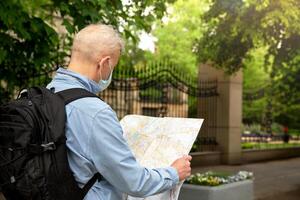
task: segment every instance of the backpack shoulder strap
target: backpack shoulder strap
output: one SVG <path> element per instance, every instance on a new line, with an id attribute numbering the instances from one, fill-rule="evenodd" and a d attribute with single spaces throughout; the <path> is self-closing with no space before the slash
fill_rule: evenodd
<path id="1" fill-rule="evenodd" d="M 66 105 L 71 102 L 81 98 L 90 97 L 95 97 L 100 99 L 100 97 L 95 94 L 90 92 L 85 89 L 81 88 L 70 88 L 72 89 L 68 89 L 55 93 L 61 96 L 65 101 L 65 105 Z"/>
<path id="2" fill-rule="evenodd" d="M 94 176 L 86 183 L 82 189 L 83 194 L 84 194 L 86 195 L 90 189 L 95 183 L 96 181 L 100 181 L 104 178 L 102 176 L 98 171 L 95 175 L 94 173 Z"/>
<path id="3" fill-rule="evenodd" d="M 101 99 L 101 98 L 93 93 L 90 92 L 85 89 L 81 88 L 73 88 L 65 90 L 55 93 L 61 96 L 65 101 L 65 105 L 66 105 L 71 102 L 81 98 L 90 97 L 95 97 Z M 96 173 L 84 186 L 81 191 L 84 197 L 97 180 L 98 181 L 102 180 L 102 176 L 100 173 Z"/>

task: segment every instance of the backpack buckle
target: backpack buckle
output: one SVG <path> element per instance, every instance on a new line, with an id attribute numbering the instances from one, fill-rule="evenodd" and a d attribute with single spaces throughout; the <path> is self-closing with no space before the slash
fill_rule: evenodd
<path id="1" fill-rule="evenodd" d="M 46 144 L 41 144 L 41 148 L 42 146 L 44 151 L 55 150 L 56 148 L 56 146 L 54 142 L 50 142 Z"/>
<path id="2" fill-rule="evenodd" d="M 56 146 L 54 142 L 50 142 L 46 144 L 29 144 L 28 149 L 29 153 L 40 154 L 44 153 L 43 152 L 55 150 L 56 148 Z"/>

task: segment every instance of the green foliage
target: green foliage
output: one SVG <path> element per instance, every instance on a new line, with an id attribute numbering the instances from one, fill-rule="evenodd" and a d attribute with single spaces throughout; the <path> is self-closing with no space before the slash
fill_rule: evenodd
<path id="1" fill-rule="evenodd" d="M 280 123 L 289 127 L 289 128 L 300 129 L 300 114 L 299 116 L 300 110 L 300 104 L 298 103 L 299 104 L 290 105 L 285 107 L 283 111 L 275 117 L 275 120 Z"/>
<path id="2" fill-rule="evenodd" d="M 296 136 L 298 136 L 299 138 L 300 134 L 300 129 L 289 129 L 289 132 L 288 130 L 289 135 Z"/>
<path id="3" fill-rule="evenodd" d="M 281 142 L 283 143 L 278 143 L 274 144 L 270 143 L 242 143 L 242 149 L 274 149 L 287 148 L 300 147 L 300 143 L 294 143 L 296 142 L 290 143 L 285 143 Z"/>
<path id="4" fill-rule="evenodd" d="M 261 128 L 261 125 L 256 123 L 252 123 L 254 124 L 246 125 L 248 124 L 243 124 L 242 127 L 242 133 L 247 134 L 255 134 L 259 135 L 264 134 Z"/>
<path id="5" fill-rule="evenodd" d="M 271 126 L 272 133 L 275 135 L 282 135 L 283 133 L 283 126 L 282 125 L 277 123 L 273 123 Z"/>
<path id="6" fill-rule="evenodd" d="M 1 101 L 6 101 L 6 98 L 12 98 L 14 91 L 20 87 L 28 86 L 30 79 L 52 70 L 58 65 L 64 64 L 65 59 L 69 52 L 73 34 L 88 24 L 100 22 L 106 24 L 110 24 L 117 28 L 123 33 L 125 37 L 135 41 L 137 30 L 151 31 L 151 23 L 160 18 L 164 15 L 166 8 L 164 0 L 136 1 L 132 1 L 126 4 L 119 0 L 114 1 L 102 0 L 39 0 L 35 1 L 23 0 L 13 0 L 9 1 L 0 1 L 0 40 L 1 44 L 0 51 L 0 95 Z M 58 29 L 66 30 L 64 35 L 59 35 Z M 41 78 L 40 81 L 47 81 L 48 79 Z M 40 82 L 40 84 L 45 84 L 45 82 Z M 171 0 L 166 2 L 173 2 Z"/>
<path id="7" fill-rule="evenodd" d="M 227 179 L 230 175 L 229 173 L 213 172 L 209 172 L 211 171 L 202 174 L 198 173 L 190 176 L 187 180 L 186 183 L 197 185 L 210 186 L 218 186 L 222 184 L 224 184 L 226 177 Z"/>
<path id="8" fill-rule="evenodd" d="M 148 88 L 145 90 L 140 91 L 140 96 L 148 99 L 153 101 L 157 100 L 161 100 L 163 95 L 163 94 L 162 90 L 156 89 L 158 88 L 150 87 L 152 88 Z"/>
<path id="9" fill-rule="evenodd" d="M 197 118 L 198 114 L 197 112 L 198 110 L 198 98 L 190 95 L 188 97 L 188 117 L 193 118 Z M 192 151 L 197 150 L 195 149 L 199 146 L 195 144 L 194 143 L 192 150 Z"/>
<path id="10" fill-rule="evenodd" d="M 266 134 L 263 130 L 261 125 L 258 123 L 253 123 L 249 125 L 245 124 L 242 125 L 242 133 L 247 134 L 254 134 L 261 135 Z M 272 133 L 272 134 L 277 135 L 282 135 L 283 133 L 283 126 L 281 124 L 277 123 L 273 123 L 271 127 Z"/>
<path id="11" fill-rule="evenodd" d="M 273 73 L 276 73 L 284 64 L 297 56 L 300 48 L 298 40 L 300 37 L 300 2 L 296 0 L 230 0 L 226 1 L 220 0 L 212 0 L 213 3 L 209 11 L 205 14 L 204 18 L 207 24 L 207 29 L 204 35 L 198 42 L 198 58 L 202 62 L 212 61 L 218 67 L 224 68 L 228 73 L 233 73 L 245 66 L 244 59 L 248 57 L 251 50 L 258 47 L 267 47 L 266 64 L 273 64 Z M 273 56 L 273 63 L 268 63 L 271 59 Z"/>
<path id="12" fill-rule="evenodd" d="M 244 60 L 243 79 L 243 89 L 246 91 L 256 90 L 263 87 L 267 86 L 269 82 L 269 72 L 263 67 L 264 65 L 264 58 L 267 52 L 265 51 L 267 51 L 266 47 L 260 47 L 262 48 L 251 49 L 249 52 L 250 57 L 248 57 Z"/>
<path id="13" fill-rule="evenodd" d="M 300 22 L 300 1 L 295 0 L 213 0 L 211 6 L 208 12 L 205 13 L 204 18 L 206 29 L 202 37 L 199 38 L 196 44 L 198 58 L 200 62 L 206 62 L 211 63 L 216 67 L 224 69 L 227 73 L 231 74 L 236 72 L 242 68 L 251 68 L 254 66 L 249 65 L 249 61 L 258 59 L 255 57 L 260 49 L 264 49 L 263 60 L 259 59 L 263 63 L 260 67 L 264 68 L 266 73 L 270 76 L 267 80 L 258 75 L 247 82 L 259 85 L 261 80 L 269 82 L 269 88 L 267 92 L 267 98 L 270 100 L 272 107 L 271 113 L 277 120 L 282 121 L 288 118 L 284 116 L 292 105 L 299 104 L 300 96 L 299 90 L 300 88 Z M 261 116 L 254 114 L 264 107 L 265 99 L 253 106 L 256 107 L 251 110 L 253 104 L 245 104 L 244 112 L 244 116 L 257 122 Z M 245 73 L 253 73 L 245 69 Z M 250 86 L 245 83 L 245 87 Z"/>
<path id="14" fill-rule="evenodd" d="M 146 52 L 145 56 L 145 60 L 153 60 L 157 61 L 167 59 L 176 65 L 181 69 L 182 73 L 190 74 L 196 77 L 197 75 L 197 58 L 193 51 L 194 46 L 193 46 L 195 39 L 202 35 L 203 28 L 201 25 L 201 15 L 208 9 L 208 5 L 207 1 L 191 0 L 177 0 L 173 5 L 168 8 L 169 12 L 164 21 L 156 24 L 155 29 L 152 33 L 157 39 L 155 53 Z"/>
<path id="15" fill-rule="evenodd" d="M 235 182 L 242 181 L 249 179 L 253 179 L 253 174 L 252 172 L 244 171 L 239 171 L 238 173 L 234 174 L 226 172 L 215 172 L 209 171 L 204 173 L 200 173 L 192 174 L 188 179 L 187 177 L 186 183 L 190 184 L 206 186 L 218 186 L 223 184 L 227 184 Z"/>
<path id="16" fill-rule="evenodd" d="M 265 112 L 267 103 L 266 101 L 266 97 L 262 97 L 264 98 L 254 101 L 243 101 L 243 108 L 242 106 L 243 112 L 243 122 L 246 123 L 261 123 L 263 119 Z"/>
<path id="17" fill-rule="evenodd" d="M 29 77 L 37 75 L 41 71 L 37 68 L 40 68 L 46 71 L 48 70 L 50 66 L 55 65 L 57 54 L 58 35 L 51 26 L 50 26 L 40 18 L 31 15 L 22 7 L 18 1 L 0 1 L 0 22 L 1 26 L 0 35 L 0 40 L 1 44 L 0 51 L 0 78 L 1 82 L 0 89 L 0 97 L 2 101 L 7 95 L 12 93 L 16 85 L 21 86 L 26 85 Z"/>
<path id="18" fill-rule="evenodd" d="M 245 59 L 245 66 L 243 70 L 243 92 L 252 93 L 250 92 L 256 91 L 262 88 L 266 88 L 269 84 L 269 74 L 264 67 L 264 57 L 266 53 L 266 48 L 260 48 L 251 50 L 249 57 Z M 264 97 L 254 101 L 250 101 L 244 100 L 243 103 L 243 123 L 261 123 L 263 118 L 267 103 L 267 97 Z"/>
<path id="19" fill-rule="evenodd" d="M 254 149 L 255 148 L 255 144 L 253 143 L 242 143 L 241 147 L 242 145 L 242 149 Z"/>

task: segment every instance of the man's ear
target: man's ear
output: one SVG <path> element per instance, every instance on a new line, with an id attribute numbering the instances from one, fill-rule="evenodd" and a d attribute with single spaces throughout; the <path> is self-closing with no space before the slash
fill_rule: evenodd
<path id="1" fill-rule="evenodd" d="M 102 57 L 100 61 L 98 63 L 98 67 L 102 67 L 108 65 L 109 65 L 110 57 L 111 56 L 104 56 L 106 57 Z"/>
<path id="2" fill-rule="evenodd" d="M 106 80 L 108 77 L 109 72 L 110 74 L 110 69 L 109 65 L 110 59 L 112 57 L 108 56 L 104 56 L 106 57 L 102 57 L 102 59 L 98 62 L 97 67 L 98 72 L 101 74 L 100 80 L 101 79 L 102 79 Z"/>

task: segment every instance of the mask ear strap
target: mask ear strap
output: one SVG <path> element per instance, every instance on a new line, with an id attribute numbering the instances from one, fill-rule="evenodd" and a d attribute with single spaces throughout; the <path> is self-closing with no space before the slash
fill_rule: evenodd
<path id="1" fill-rule="evenodd" d="M 102 68 L 99 62 L 98 64 L 98 68 L 100 72 L 100 80 L 98 81 L 102 80 L 102 73 L 101 72 Z"/>
<path id="2" fill-rule="evenodd" d="M 110 64 L 110 56 L 108 59 L 108 65 L 110 69 L 110 74 L 107 80 L 109 79 L 113 72 L 112 68 Z M 100 80 L 104 80 L 102 78 L 102 70 L 101 72 L 103 65 L 101 67 L 101 63 L 100 65 L 101 61 L 100 62 L 100 63 L 98 65 L 100 69 L 99 68 L 100 72 Z"/>

